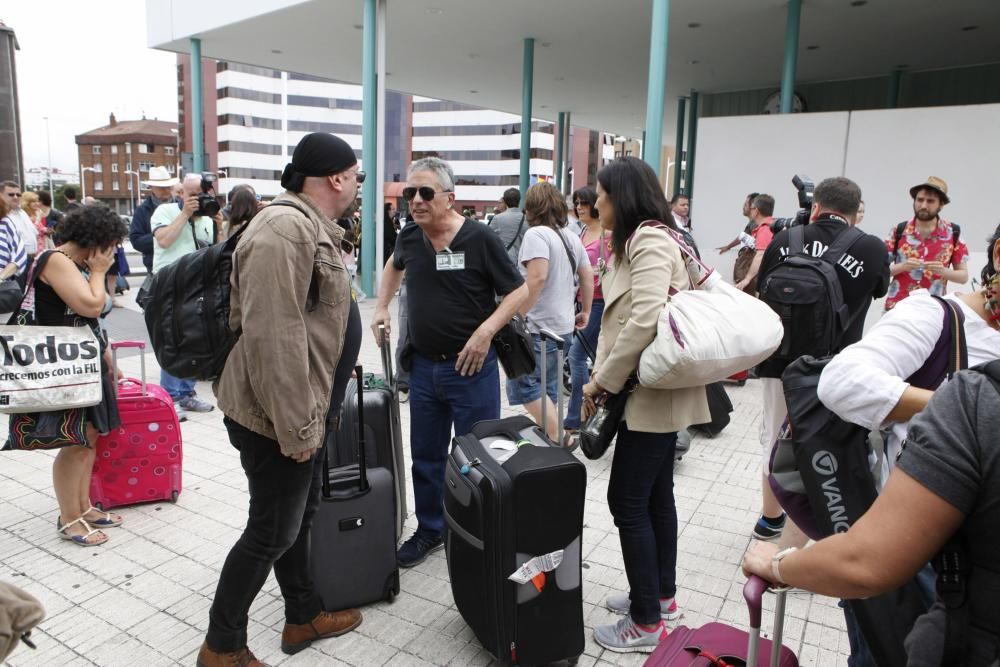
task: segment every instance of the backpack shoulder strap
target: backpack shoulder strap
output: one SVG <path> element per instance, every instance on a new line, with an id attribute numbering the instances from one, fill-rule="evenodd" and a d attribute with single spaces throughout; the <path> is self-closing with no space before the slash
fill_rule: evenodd
<path id="1" fill-rule="evenodd" d="M 952 235 L 952 245 L 953 253 L 959 241 L 961 231 L 961 227 L 956 223 L 950 223 L 952 227 L 953 234 Z"/>
<path id="2" fill-rule="evenodd" d="M 788 256 L 800 254 L 804 251 L 804 238 L 805 226 L 801 225 L 797 225 L 787 228 L 789 241 Z"/>
<path id="3" fill-rule="evenodd" d="M 894 244 L 893 249 L 894 255 L 898 250 L 899 244 L 908 222 L 905 220 L 897 224 L 894 234 Z"/>
<path id="4" fill-rule="evenodd" d="M 847 251 L 857 242 L 868 235 L 855 227 L 849 226 L 837 235 L 831 243 L 827 251 L 823 254 L 822 259 L 835 265 Z"/>

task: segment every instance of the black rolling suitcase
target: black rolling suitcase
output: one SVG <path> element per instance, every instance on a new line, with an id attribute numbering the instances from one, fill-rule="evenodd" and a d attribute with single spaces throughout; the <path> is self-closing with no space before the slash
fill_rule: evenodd
<path id="1" fill-rule="evenodd" d="M 718 382 L 706 386 L 706 393 L 711 419 L 708 423 L 690 426 L 689 430 L 696 431 L 710 438 L 719 434 L 730 422 L 730 414 L 733 410 L 733 406 L 722 383 Z"/>
<path id="2" fill-rule="evenodd" d="M 469 434 L 456 437 L 446 468 L 445 518 L 447 522 L 446 555 L 453 594 L 457 608 L 483 646 L 504 665 L 539 665 L 580 656 L 585 646 L 583 621 L 581 553 L 586 474 L 585 466 L 569 452 L 551 442 L 534 422 L 523 415 L 499 420 L 478 422 Z M 561 354 L 563 342 L 555 337 Z"/>
<path id="3" fill-rule="evenodd" d="M 384 599 L 392 601 L 399 591 L 399 577 L 396 556 L 395 515 L 395 487 L 391 473 L 385 467 L 368 467 L 364 462 L 333 468 L 329 464 L 329 449 L 324 447 L 323 483 L 320 502 L 311 527 L 310 565 L 313 579 L 326 610 L 337 610 L 361 606 Z M 361 401 L 357 421 L 364 425 L 365 404 Z M 363 430 L 357 435 L 363 447 L 366 436 Z M 362 366 L 357 366 L 358 377 L 362 377 Z"/>
<path id="4" fill-rule="evenodd" d="M 382 338 L 381 351 L 383 374 L 362 376 L 349 381 L 341 411 L 339 428 L 335 431 L 328 433 L 326 445 L 330 452 L 330 466 L 334 468 L 358 463 L 358 402 L 357 381 L 361 380 L 364 391 L 364 410 L 366 417 L 364 425 L 366 458 L 369 468 L 381 467 L 389 471 L 395 483 L 395 499 L 397 511 L 395 525 L 396 540 L 400 538 L 406 514 L 406 475 L 402 441 L 398 389 L 393 371 L 391 347 L 385 329 L 381 326 L 380 333 Z"/>

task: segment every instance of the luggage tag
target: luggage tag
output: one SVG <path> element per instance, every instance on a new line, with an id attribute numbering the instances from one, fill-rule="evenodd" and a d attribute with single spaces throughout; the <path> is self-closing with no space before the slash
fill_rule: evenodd
<path id="1" fill-rule="evenodd" d="M 509 580 L 521 585 L 531 582 L 540 593 L 543 589 L 546 580 L 545 573 L 556 569 L 562 563 L 565 551 L 561 549 L 544 555 L 535 557 L 525 562 L 512 574 L 508 576 Z"/>

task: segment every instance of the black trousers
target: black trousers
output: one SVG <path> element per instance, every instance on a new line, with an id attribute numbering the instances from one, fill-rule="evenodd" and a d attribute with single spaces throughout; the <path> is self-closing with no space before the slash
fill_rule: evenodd
<path id="1" fill-rule="evenodd" d="M 230 552 L 223 567 L 210 613 L 207 642 L 212 651 L 234 652 L 247 645 L 248 611 L 273 567 L 285 604 L 286 623 L 305 624 L 322 611 L 321 602 L 312 581 L 309 560 L 309 532 L 319 501 L 321 487 L 322 455 L 317 455 L 309 462 L 299 463 L 281 453 L 278 442 L 249 430 L 227 417 L 224 421 L 232 443 L 240 452 L 241 463 L 248 478 L 250 499 L 248 521 L 245 530 Z"/>

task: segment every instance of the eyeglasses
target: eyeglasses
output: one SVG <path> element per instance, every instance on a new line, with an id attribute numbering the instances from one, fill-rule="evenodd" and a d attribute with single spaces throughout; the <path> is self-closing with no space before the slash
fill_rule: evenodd
<path id="1" fill-rule="evenodd" d="M 414 187 L 407 187 L 402 190 L 402 195 L 405 201 L 412 201 L 415 195 L 419 194 L 422 200 L 429 201 L 439 194 L 443 194 L 451 192 L 450 190 L 436 191 L 431 186 L 422 186 L 418 188 Z"/>

